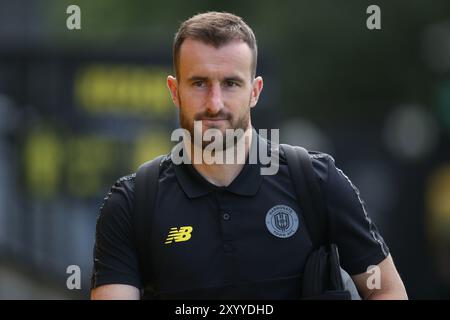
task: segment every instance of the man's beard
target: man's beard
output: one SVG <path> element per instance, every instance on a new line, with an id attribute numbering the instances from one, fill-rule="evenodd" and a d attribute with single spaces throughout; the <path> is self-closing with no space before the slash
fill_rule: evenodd
<path id="1" fill-rule="evenodd" d="M 195 114 L 193 119 L 189 119 L 184 116 L 182 103 L 179 95 L 178 94 L 179 108 L 179 119 L 181 128 L 186 129 L 190 134 L 192 146 L 195 142 L 194 140 L 195 132 L 194 125 L 194 121 L 209 120 L 219 119 L 228 121 L 230 125 L 229 127 L 224 129 L 224 130 L 228 129 L 234 131 L 241 129 L 243 133 L 248 129 L 250 116 L 250 112 L 246 112 L 242 117 L 236 118 L 230 113 L 226 112 L 222 110 L 215 114 L 211 114 L 207 112 L 207 111 Z M 234 147 L 237 143 L 237 139 L 244 137 L 241 135 L 237 138 L 231 134 L 227 136 L 225 131 L 222 132 L 221 130 L 223 143 L 222 148 L 224 152 L 227 148 Z M 213 143 L 214 139 L 211 141 L 203 141 L 203 132 L 197 132 L 197 135 L 201 134 L 202 151 L 210 144 Z M 209 128 L 213 129 L 214 125 Z"/>

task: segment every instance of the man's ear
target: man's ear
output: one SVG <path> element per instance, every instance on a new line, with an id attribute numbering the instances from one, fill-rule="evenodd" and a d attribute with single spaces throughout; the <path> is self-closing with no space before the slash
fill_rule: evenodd
<path id="1" fill-rule="evenodd" d="M 250 105 L 252 108 L 257 104 L 259 97 L 260 94 L 263 88 L 263 78 L 259 76 L 253 80 L 252 87 L 252 91 Z"/>
<path id="2" fill-rule="evenodd" d="M 178 84 L 177 79 L 174 77 L 169 75 L 167 78 L 167 85 L 169 89 L 171 96 L 173 102 L 176 107 L 179 107 Z"/>

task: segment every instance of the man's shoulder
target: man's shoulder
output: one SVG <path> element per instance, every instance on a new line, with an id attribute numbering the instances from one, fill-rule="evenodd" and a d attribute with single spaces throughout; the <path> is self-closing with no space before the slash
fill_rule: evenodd
<path id="1" fill-rule="evenodd" d="M 308 150 L 308 153 L 312 160 L 315 161 L 330 161 L 334 163 L 335 161 L 333 157 L 330 154 L 318 151 L 314 151 Z"/>
<path id="2" fill-rule="evenodd" d="M 159 171 L 164 170 L 168 168 L 173 164 L 171 152 L 167 153 L 169 154 L 164 154 L 157 156 L 152 159 L 145 162 L 141 164 L 138 169 L 135 174 L 139 171 L 139 168 L 144 167 L 142 166 L 148 165 L 155 162 L 159 162 Z"/>
<path id="3" fill-rule="evenodd" d="M 313 169 L 318 177 L 320 182 L 324 183 L 327 179 L 329 170 L 335 168 L 335 161 L 333 157 L 329 154 L 321 151 L 311 150 L 307 148 L 302 147 L 307 151 L 312 163 Z M 282 164 L 287 163 L 285 153 L 282 146 L 280 149 L 280 163 Z M 296 146 L 292 145 L 292 147 L 300 147 Z"/>
<path id="4" fill-rule="evenodd" d="M 315 170 L 320 173 L 320 172 L 324 172 L 326 173 L 335 166 L 335 160 L 330 154 L 318 151 L 312 151 L 308 150 L 308 153 L 311 159 L 313 166 L 314 170 Z"/>
<path id="5" fill-rule="evenodd" d="M 125 190 L 123 191 L 134 192 L 134 187 L 136 176 L 136 172 L 133 172 L 133 173 L 123 176 L 116 180 L 116 181 L 112 187 L 112 191 L 113 190 L 116 188 L 120 188 Z"/>
<path id="6" fill-rule="evenodd" d="M 128 189 L 128 191 L 134 192 L 135 183 L 136 179 L 137 172 L 138 170 L 135 171 L 135 172 L 128 174 L 117 179 L 113 186 L 120 187 L 124 187 Z M 166 170 L 170 168 L 172 164 L 172 160 L 169 153 L 168 155 L 163 155 L 163 156 L 160 163 L 160 173 L 162 170 Z M 157 157 L 153 159 L 140 165 L 141 166 L 149 162 L 154 161 L 159 157 Z"/>
<path id="7" fill-rule="evenodd" d="M 102 204 L 100 208 L 100 212 L 104 211 L 104 208 L 111 205 L 122 204 L 123 201 L 128 202 L 128 204 L 132 203 L 133 199 L 134 189 L 134 183 L 136 175 L 137 174 L 133 173 L 121 177 L 115 181 L 104 198 Z"/>
<path id="8" fill-rule="evenodd" d="M 331 162 L 334 164 L 335 161 L 333 157 L 329 154 L 321 151 L 311 150 L 307 148 L 303 147 L 308 153 L 309 157 L 310 157 L 313 164 L 314 165 L 317 163 L 326 163 Z M 286 161 L 285 151 L 284 150 L 283 145 L 289 146 L 292 147 L 302 147 L 300 146 L 282 144 L 280 150 L 280 158 L 282 161 Z"/>
<path id="9" fill-rule="evenodd" d="M 134 171 L 133 173 L 123 176 L 118 179 L 117 180 L 115 184 L 122 184 L 133 183 L 136 177 L 136 173 Z"/>
<path id="10" fill-rule="evenodd" d="M 134 208 L 135 188 L 136 182 L 137 169 L 136 171 L 121 177 L 116 180 L 113 184 L 104 198 L 101 206 L 99 211 L 103 211 L 104 207 L 107 206 L 111 207 L 114 206 L 120 206 L 125 207 L 131 210 Z M 171 163 L 172 163 L 170 157 L 165 156 L 161 162 L 160 175 L 163 170 L 167 170 Z"/>
<path id="11" fill-rule="evenodd" d="M 308 151 L 312 161 L 313 168 L 316 172 L 317 176 L 322 183 L 323 184 L 328 181 L 329 182 L 328 175 L 329 177 L 330 170 L 334 170 L 335 168 L 335 161 L 333 157 L 327 153 L 316 151 Z"/>

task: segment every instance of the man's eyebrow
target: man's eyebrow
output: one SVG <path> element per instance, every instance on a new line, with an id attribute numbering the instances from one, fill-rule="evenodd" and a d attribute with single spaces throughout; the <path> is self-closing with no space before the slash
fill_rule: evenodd
<path id="1" fill-rule="evenodd" d="M 228 76 L 224 78 L 224 81 L 234 81 L 240 83 L 244 83 L 245 81 L 242 77 L 235 75 L 231 76 Z M 208 79 L 208 77 L 200 76 L 193 75 L 187 79 L 188 82 L 203 81 L 207 81 Z"/>
<path id="2" fill-rule="evenodd" d="M 232 81 L 240 83 L 244 83 L 245 81 L 242 77 L 238 76 L 228 76 L 230 77 L 225 77 L 224 81 Z"/>
<path id="3" fill-rule="evenodd" d="M 195 76 L 195 75 L 190 77 L 186 80 L 189 82 L 201 81 L 205 81 L 209 78 L 201 76 Z"/>

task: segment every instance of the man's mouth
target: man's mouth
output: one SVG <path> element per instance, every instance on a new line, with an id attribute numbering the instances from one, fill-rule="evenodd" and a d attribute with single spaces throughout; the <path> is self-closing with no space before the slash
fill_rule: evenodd
<path id="1" fill-rule="evenodd" d="M 220 122 L 227 121 L 227 119 L 221 118 L 203 118 L 199 121 L 202 121 L 204 125 L 205 123 L 206 125 L 209 124 L 218 123 Z"/>

